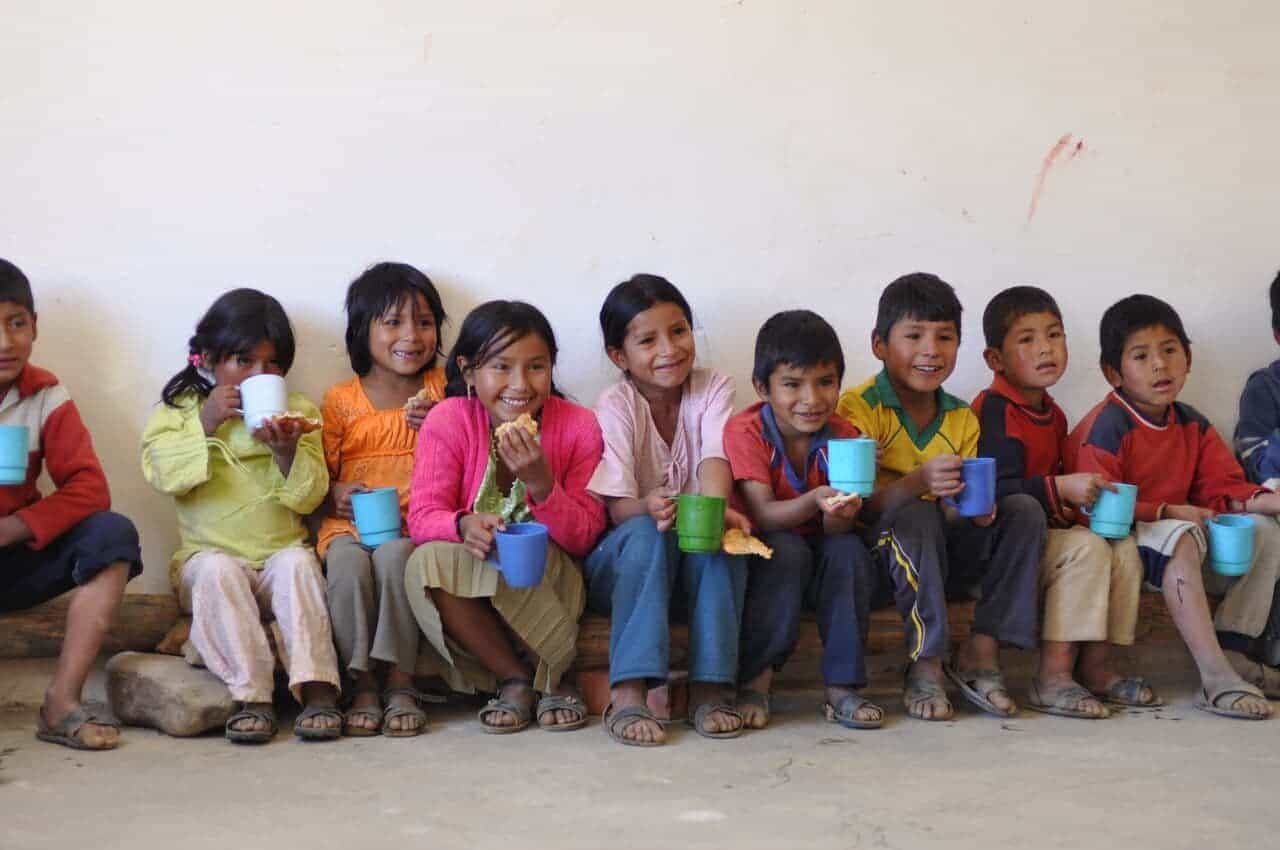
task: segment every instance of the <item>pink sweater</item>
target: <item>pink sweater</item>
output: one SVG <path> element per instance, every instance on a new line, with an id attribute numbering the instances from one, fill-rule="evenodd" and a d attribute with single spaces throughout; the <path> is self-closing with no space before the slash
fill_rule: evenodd
<path id="1" fill-rule="evenodd" d="M 490 423 L 488 412 L 478 400 L 456 397 L 442 401 L 430 411 L 417 441 L 407 521 L 411 538 L 417 544 L 433 541 L 461 542 L 456 528 L 459 517 L 471 511 L 489 459 Z M 585 489 L 603 454 L 603 440 L 595 415 L 588 409 L 553 396 L 544 403 L 540 419 L 540 442 L 555 481 L 551 494 L 542 502 L 527 501 L 536 520 L 548 526 L 550 537 L 571 556 L 581 558 L 589 552 L 605 528 L 605 506 Z"/>

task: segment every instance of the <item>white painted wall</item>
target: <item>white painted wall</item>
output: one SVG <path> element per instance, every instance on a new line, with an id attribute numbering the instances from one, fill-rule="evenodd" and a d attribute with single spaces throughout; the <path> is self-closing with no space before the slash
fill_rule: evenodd
<path id="1" fill-rule="evenodd" d="M 1273 358 L 1265 289 L 1276 268 L 1280 61 L 1274 45 L 1280 7 L 1262 0 L 1020 2 L 920 0 L 692 0 L 447 3 L 224 2 L 200 8 L 168 2 L 0 1 L 0 251 L 32 276 L 42 319 L 36 357 L 71 385 L 108 469 L 117 507 L 139 522 L 149 569 L 134 589 L 163 590 L 165 562 L 176 541 L 171 503 L 150 491 L 138 473 L 137 438 L 164 381 L 183 364 L 185 340 L 207 303 L 229 286 L 256 285 L 282 299 L 301 338 L 292 384 L 315 397 L 349 373 L 341 343 L 343 288 L 365 264 L 388 257 L 416 263 L 434 278 L 455 317 L 489 297 L 527 297 L 547 311 L 562 339 L 561 383 L 587 403 L 611 377 L 593 318 L 609 285 L 640 269 L 665 274 L 684 289 L 704 327 L 701 354 L 746 383 L 756 327 L 776 309 L 815 307 L 842 332 L 853 381 L 875 369 L 867 344 L 878 290 L 900 272 L 931 269 L 955 284 L 967 308 L 962 362 L 948 388 L 968 398 L 985 384 L 978 319 L 988 296 L 1012 282 L 1039 282 L 1061 299 L 1075 360 L 1057 395 L 1074 418 L 1102 395 L 1095 328 L 1102 309 L 1121 295 L 1144 290 L 1173 301 L 1199 345 L 1186 396 L 1229 434 L 1236 396 L 1249 370 Z M 1033 186 L 1049 148 L 1066 132 L 1085 146 L 1051 167 L 1035 219 L 1027 221 Z"/>

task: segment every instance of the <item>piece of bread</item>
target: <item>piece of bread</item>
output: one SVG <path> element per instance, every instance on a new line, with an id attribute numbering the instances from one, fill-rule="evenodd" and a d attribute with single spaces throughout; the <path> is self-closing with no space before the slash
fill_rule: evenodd
<path id="1" fill-rule="evenodd" d="M 412 407 L 420 403 L 430 401 L 429 390 L 425 387 L 418 391 L 415 395 L 410 397 L 403 406 L 406 411 Z"/>
<path id="2" fill-rule="evenodd" d="M 841 494 L 824 499 L 824 503 L 828 510 L 833 510 L 858 498 L 858 494 Z"/>
<path id="3" fill-rule="evenodd" d="M 292 412 L 285 412 L 271 417 L 267 420 L 277 424 L 296 424 L 299 428 L 302 434 L 306 434 L 319 430 L 322 426 L 321 420 L 307 417 L 300 413 Z"/>
<path id="4" fill-rule="evenodd" d="M 759 539 L 735 528 L 726 530 L 722 540 L 722 548 L 725 553 L 733 555 L 756 555 L 765 559 L 772 559 L 773 549 L 767 546 Z"/>
<path id="5" fill-rule="evenodd" d="M 500 439 L 508 431 L 517 427 L 525 429 L 530 436 L 537 436 L 538 432 L 538 424 L 528 413 L 522 413 L 517 419 L 510 422 L 503 423 L 496 428 L 494 434 L 495 438 Z"/>

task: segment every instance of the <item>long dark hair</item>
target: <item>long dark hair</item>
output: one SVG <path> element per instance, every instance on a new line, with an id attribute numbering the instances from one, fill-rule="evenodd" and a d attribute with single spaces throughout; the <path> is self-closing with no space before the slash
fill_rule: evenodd
<path id="1" fill-rule="evenodd" d="M 274 345 L 282 372 L 287 374 L 292 365 L 295 354 L 295 341 L 288 317 L 278 301 L 265 293 L 249 288 L 241 288 L 227 292 L 218 298 L 199 321 L 195 333 L 188 341 L 188 355 L 207 356 L 206 368 L 210 369 L 229 356 L 248 352 L 265 340 Z M 162 391 L 162 399 L 167 405 L 176 407 L 177 397 L 193 390 L 202 397 L 207 396 L 214 386 L 199 373 L 195 364 L 190 363 L 168 381 Z"/>
<path id="2" fill-rule="evenodd" d="M 471 311 L 464 320 L 446 362 L 446 397 L 467 396 L 467 386 L 464 374 L 457 361 L 460 357 L 465 358 L 473 370 L 504 351 L 515 342 L 531 333 L 542 337 L 548 348 L 553 368 L 557 359 L 558 348 L 553 330 L 547 319 L 536 307 L 521 301 L 493 300 L 480 305 Z M 558 397 L 564 397 L 552 379 L 551 394 Z"/>
<path id="3" fill-rule="evenodd" d="M 350 284 L 345 301 L 348 322 L 345 335 L 346 346 L 352 369 L 359 376 L 368 375 L 374 363 L 369 348 L 369 332 L 372 321 L 383 316 L 391 309 L 399 309 L 406 299 L 414 304 L 417 295 L 422 295 L 435 322 L 437 339 L 436 348 L 423 370 L 431 369 L 443 351 L 441 344 L 441 328 L 447 318 L 440 296 L 432 282 L 426 275 L 411 265 L 394 262 L 382 262 L 370 267 Z"/>
<path id="4" fill-rule="evenodd" d="M 599 320 L 606 350 L 623 348 L 628 325 L 635 316 L 661 303 L 673 303 L 680 308 L 692 329 L 693 323 L 691 308 L 682 293 L 665 278 L 650 274 L 636 274 L 628 280 L 618 284 L 609 292 L 600 310 Z"/>

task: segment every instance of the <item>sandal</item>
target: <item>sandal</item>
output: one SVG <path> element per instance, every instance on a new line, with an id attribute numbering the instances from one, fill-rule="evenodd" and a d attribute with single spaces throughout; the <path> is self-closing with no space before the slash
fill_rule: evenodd
<path id="1" fill-rule="evenodd" d="M 240 708 L 229 717 L 224 726 L 224 735 L 230 742 L 242 744 L 259 744 L 268 742 L 276 735 L 278 728 L 274 707 L 269 703 L 240 703 Z M 264 721 L 269 725 L 266 730 L 243 729 L 234 728 L 236 724 L 246 720 Z"/>
<path id="2" fill-rule="evenodd" d="M 707 730 L 705 724 L 709 714 L 717 711 L 732 717 L 737 717 L 741 723 L 742 718 L 740 713 L 726 703 L 714 702 L 704 702 L 695 707 L 692 717 L 686 720 L 698 734 L 704 737 L 712 739 L 727 739 L 739 737 L 743 731 L 743 726 L 728 731 L 714 732 Z"/>
<path id="3" fill-rule="evenodd" d="M 338 739 L 342 734 L 343 713 L 334 706 L 320 706 L 312 704 L 305 706 L 295 721 L 293 732 L 299 739 L 316 741 Z M 338 721 L 337 725 L 330 727 L 302 726 L 303 721 L 318 718 L 330 718 Z"/>
<path id="4" fill-rule="evenodd" d="M 427 731 L 427 719 L 426 714 L 419 705 L 425 701 L 431 701 L 428 696 L 411 687 L 389 688 L 383 692 L 382 697 L 385 709 L 380 731 L 383 736 L 392 738 L 417 736 Z M 395 719 L 409 717 L 418 719 L 417 727 L 410 728 L 392 729 L 389 722 Z M 390 702 L 392 698 L 406 696 L 413 700 L 413 707 L 392 706 Z"/>
<path id="5" fill-rule="evenodd" d="M 384 722 L 384 713 L 379 703 L 375 705 L 361 708 L 348 707 L 343 716 L 342 734 L 351 737 L 370 737 L 378 735 Z M 362 726 L 353 726 L 351 721 L 356 718 L 367 718 L 373 720 L 373 728 Z M 371 694 L 378 695 L 376 691 L 371 690 L 357 691 L 353 698 L 363 694 Z"/>
<path id="6" fill-rule="evenodd" d="M 1239 686 L 1230 686 L 1211 695 L 1202 687 L 1200 691 L 1200 695 L 1193 704 L 1198 709 L 1217 715 L 1236 719 L 1249 720 L 1265 720 L 1270 714 L 1256 714 L 1234 708 L 1243 697 L 1250 696 L 1261 699 L 1265 699 L 1265 695 L 1257 688 L 1247 683 Z M 1221 698 L 1235 695 L 1228 705 L 1222 706 L 1218 704 Z"/>
<path id="7" fill-rule="evenodd" d="M 1164 701 L 1151 689 L 1152 697 L 1150 701 L 1144 702 L 1139 699 L 1143 690 L 1151 688 L 1144 678 L 1134 676 L 1118 679 L 1103 691 L 1092 691 L 1093 695 L 1105 703 L 1116 706 L 1140 708 L 1152 708 L 1164 706 Z"/>
<path id="8" fill-rule="evenodd" d="M 1238 662 L 1233 656 L 1238 655 L 1232 652 L 1228 657 L 1237 673 L 1248 683 L 1261 691 L 1267 699 L 1280 699 L 1280 671 L 1240 654 Z"/>
<path id="9" fill-rule="evenodd" d="M 664 742 L 652 741 L 644 741 L 626 738 L 624 734 L 626 729 L 638 722 L 649 721 L 659 726 L 663 725 L 646 705 L 635 705 L 615 711 L 611 702 L 602 716 L 603 727 L 611 739 L 624 745 L 639 747 L 651 747 L 662 746 Z"/>
<path id="10" fill-rule="evenodd" d="M 976 707 L 988 713 L 1004 718 L 1013 716 L 1017 711 L 1016 704 L 1008 711 L 1001 710 L 989 699 L 989 695 L 996 691 L 1003 691 L 1009 695 L 1000 670 L 982 668 L 970 670 L 961 670 L 952 664 L 943 664 L 943 670 L 947 677 L 957 686 L 968 701 Z"/>
<path id="11" fill-rule="evenodd" d="M 93 751 L 114 749 L 119 743 L 105 746 L 90 746 L 78 734 L 86 724 L 94 724 L 119 730 L 120 724 L 103 712 L 99 712 L 82 704 L 73 709 L 55 724 L 50 725 L 45 721 L 43 705 L 39 710 L 36 737 L 43 741 L 59 744 L 73 749 Z"/>
<path id="12" fill-rule="evenodd" d="M 771 718 L 771 699 L 769 693 L 763 692 L 748 688 L 744 688 L 739 690 L 734 702 L 738 708 L 751 707 L 760 710 L 765 718 L 762 725 L 758 727 L 748 727 L 744 716 L 744 728 L 761 729 L 767 726 Z"/>
<path id="13" fill-rule="evenodd" d="M 525 729 L 531 724 L 531 714 L 528 705 L 524 703 L 516 703 L 501 697 L 502 690 L 508 686 L 518 684 L 532 691 L 532 681 L 522 677 L 514 677 L 498 681 L 498 694 L 492 698 L 477 712 L 477 716 L 482 725 L 482 730 L 489 734 L 511 734 Z M 495 712 L 504 712 L 514 716 L 517 722 L 513 725 L 500 726 L 486 722 L 486 715 Z"/>
<path id="14" fill-rule="evenodd" d="M 556 732 L 570 731 L 582 728 L 587 724 L 588 709 L 580 693 L 576 692 L 560 695 L 552 694 L 544 695 L 537 703 L 535 711 L 539 728 L 547 731 Z M 543 714 L 560 710 L 566 710 L 576 713 L 576 719 L 566 723 L 559 723 L 543 724 L 540 719 Z"/>
<path id="15" fill-rule="evenodd" d="M 1083 700 L 1100 700 L 1102 699 L 1075 682 L 1042 693 L 1038 683 L 1033 677 L 1029 690 L 1029 698 L 1025 706 L 1031 710 L 1050 715 L 1089 720 L 1104 719 L 1110 717 L 1110 712 L 1103 705 L 1103 713 L 1099 715 L 1092 714 L 1075 707 Z"/>
<path id="16" fill-rule="evenodd" d="M 828 722 L 835 722 L 844 727 L 852 729 L 878 729 L 882 727 L 884 722 L 884 712 L 879 706 L 855 693 L 850 693 L 839 699 L 834 706 L 828 702 L 824 704 L 824 713 Z M 856 712 L 865 707 L 874 708 L 880 715 L 876 720 L 861 720 L 856 718 Z"/>
<path id="17" fill-rule="evenodd" d="M 907 676 L 904 683 L 903 704 L 909 715 L 913 718 L 932 722 L 952 720 L 954 714 L 954 709 L 947 695 L 944 687 L 938 682 L 922 677 Z M 939 697 L 946 704 L 947 708 L 945 714 L 936 714 L 931 717 L 923 717 L 919 706 L 923 703 L 936 701 Z"/>

